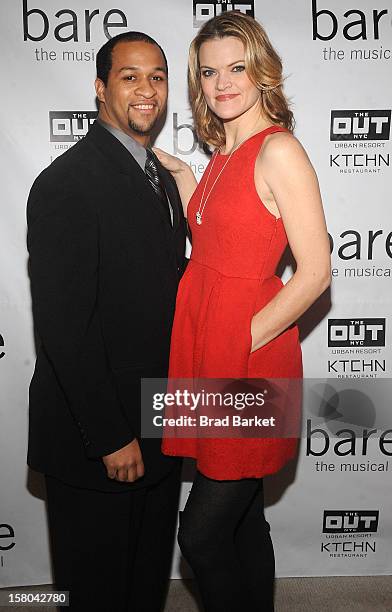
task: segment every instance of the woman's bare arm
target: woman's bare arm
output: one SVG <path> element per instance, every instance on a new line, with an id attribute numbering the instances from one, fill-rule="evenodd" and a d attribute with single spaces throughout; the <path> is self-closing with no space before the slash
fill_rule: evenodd
<path id="1" fill-rule="evenodd" d="M 297 267 L 292 277 L 273 299 L 254 316 L 252 322 L 252 352 L 262 347 L 278 335 L 299 318 L 330 284 L 330 253 L 328 236 L 317 177 L 306 152 L 296 138 L 287 133 L 275 133 L 269 137 L 259 155 L 255 169 L 256 188 L 258 180 L 269 190 L 282 218 L 287 236 Z"/>

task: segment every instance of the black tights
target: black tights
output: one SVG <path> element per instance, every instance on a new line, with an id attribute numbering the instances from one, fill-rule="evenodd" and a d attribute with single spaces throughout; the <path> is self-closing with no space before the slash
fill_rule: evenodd
<path id="1" fill-rule="evenodd" d="M 274 612 L 273 591 L 275 567 L 273 547 L 269 532 L 270 527 L 264 516 L 263 479 L 246 479 L 235 481 L 220 481 L 209 479 L 198 471 L 184 510 L 180 515 L 180 524 L 178 539 L 181 551 L 193 570 L 199 587 L 206 612 Z"/>

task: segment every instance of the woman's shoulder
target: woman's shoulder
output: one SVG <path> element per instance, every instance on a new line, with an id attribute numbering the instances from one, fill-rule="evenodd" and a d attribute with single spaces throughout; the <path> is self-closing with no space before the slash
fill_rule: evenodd
<path id="1" fill-rule="evenodd" d="M 290 163 L 290 161 L 296 161 L 308 159 L 306 152 L 300 141 L 298 139 L 293 133 L 285 129 L 285 130 L 273 132 L 267 135 L 264 140 L 258 156 L 258 161 L 269 165 L 274 164 Z"/>

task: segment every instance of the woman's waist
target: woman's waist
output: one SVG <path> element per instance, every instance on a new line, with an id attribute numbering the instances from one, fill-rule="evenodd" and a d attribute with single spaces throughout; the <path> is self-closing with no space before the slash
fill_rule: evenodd
<path id="1" fill-rule="evenodd" d="M 200 273 L 205 275 L 209 274 L 215 276 L 217 275 L 224 278 L 253 281 L 259 282 L 261 281 L 265 282 L 274 279 L 281 282 L 281 279 L 275 274 L 275 270 L 267 269 L 269 270 L 264 269 L 260 271 L 250 269 L 245 266 L 242 268 L 239 267 L 235 268 L 215 262 L 213 264 L 204 262 L 192 256 L 191 257 L 187 269 L 187 273 Z"/>

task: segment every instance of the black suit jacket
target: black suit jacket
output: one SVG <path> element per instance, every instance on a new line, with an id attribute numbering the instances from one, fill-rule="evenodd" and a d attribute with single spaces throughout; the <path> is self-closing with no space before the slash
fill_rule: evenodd
<path id="1" fill-rule="evenodd" d="M 35 371 L 30 386 L 28 463 L 31 468 L 57 477 L 76 486 L 114 492 L 146 486 L 162 479 L 180 460 L 160 454 L 160 440 L 140 439 L 146 475 L 134 483 L 121 483 L 108 478 L 101 457 L 122 447 L 140 434 L 140 377 L 167 377 L 170 338 L 178 282 L 184 268 L 185 222 L 176 186 L 170 174 L 160 166 L 160 172 L 173 207 L 174 223 L 172 228 L 144 172 L 122 144 L 103 127 L 95 122 L 86 137 L 57 159 L 37 178 L 31 190 L 27 207 L 29 264 L 34 322 L 39 341 Z"/>

